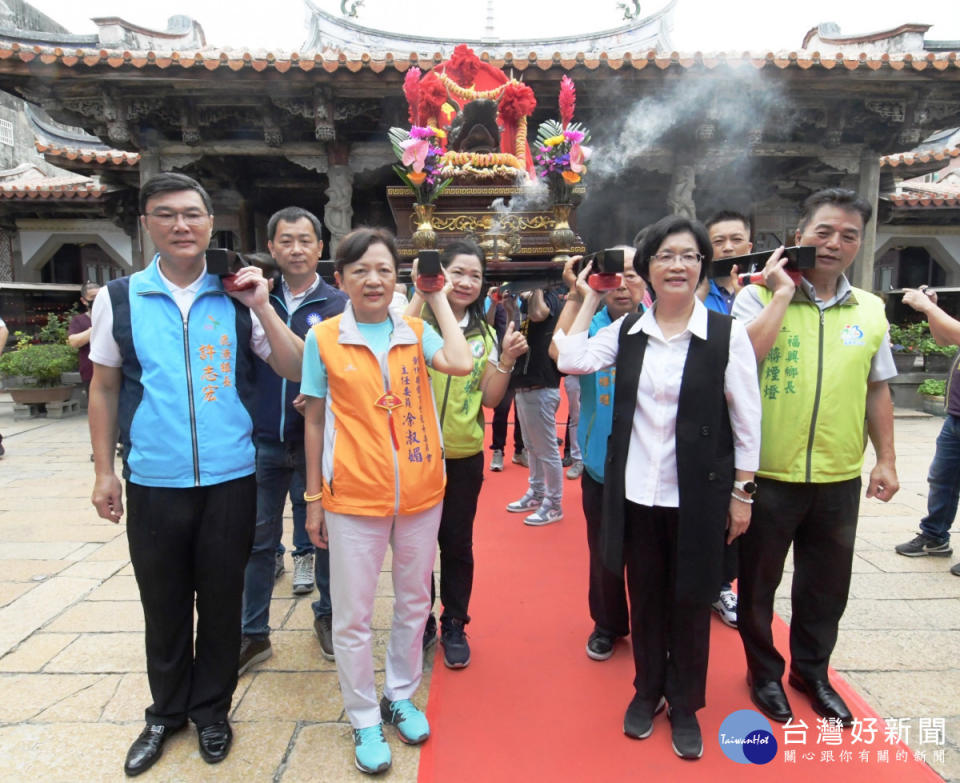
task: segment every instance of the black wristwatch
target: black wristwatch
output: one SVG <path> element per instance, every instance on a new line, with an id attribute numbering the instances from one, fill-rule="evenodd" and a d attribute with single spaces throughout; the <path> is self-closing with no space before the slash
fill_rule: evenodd
<path id="1" fill-rule="evenodd" d="M 755 495 L 758 487 L 754 481 L 734 481 L 733 486 L 736 489 L 746 494 L 751 497 Z"/>

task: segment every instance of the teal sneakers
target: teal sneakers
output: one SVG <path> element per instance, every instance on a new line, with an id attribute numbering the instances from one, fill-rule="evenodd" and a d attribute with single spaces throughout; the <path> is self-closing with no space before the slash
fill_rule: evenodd
<path id="1" fill-rule="evenodd" d="M 419 744 L 425 741 L 430 735 L 429 725 L 425 715 L 408 699 L 391 702 L 384 695 L 380 704 L 382 718 L 385 722 L 396 726 L 400 739 L 407 744 Z"/>
<path id="2" fill-rule="evenodd" d="M 380 773 L 388 769 L 391 765 L 391 751 L 383 735 L 382 724 L 360 729 L 354 729 L 355 753 L 355 764 L 360 771 L 370 774 Z"/>

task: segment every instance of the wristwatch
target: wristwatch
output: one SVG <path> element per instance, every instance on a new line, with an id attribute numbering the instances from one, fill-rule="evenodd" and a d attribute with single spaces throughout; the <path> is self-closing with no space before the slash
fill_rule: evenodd
<path id="1" fill-rule="evenodd" d="M 757 486 L 755 482 L 751 481 L 734 481 L 733 486 L 736 489 L 752 497 L 757 492 Z"/>

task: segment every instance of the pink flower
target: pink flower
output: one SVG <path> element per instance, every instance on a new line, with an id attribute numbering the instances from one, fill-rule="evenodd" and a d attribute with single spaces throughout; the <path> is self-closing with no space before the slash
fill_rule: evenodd
<path id="1" fill-rule="evenodd" d="M 575 143 L 571 146 L 570 153 L 570 166 L 571 170 L 578 173 L 583 173 L 586 169 L 585 162 L 590 156 L 591 152 L 590 148 Z"/>
<path id="2" fill-rule="evenodd" d="M 404 166 L 412 165 L 415 172 L 420 172 L 423 170 L 430 146 L 428 140 L 412 138 L 400 143 L 400 147 L 404 150 L 401 160 Z"/>
<path id="3" fill-rule="evenodd" d="M 563 135 L 566 141 L 576 144 L 583 141 L 586 135 L 583 132 L 574 130 L 566 130 Z"/>
<path id="4" fill-rule="evenodd" d="M 436 130 L 432 127 L 412 126 L 410 130 L 410 136 L 414 139 L 428 139 L 432 137 L 436 134 Z"/>

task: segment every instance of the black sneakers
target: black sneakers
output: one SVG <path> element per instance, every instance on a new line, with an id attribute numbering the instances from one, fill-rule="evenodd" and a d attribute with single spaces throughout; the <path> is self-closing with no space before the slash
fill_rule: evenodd
<path id="1" fill-rule="evenodd" d="M 953 553 L 948 541 L 939 541 L 921 532 L 915 538 L 908 542 L 895 546 L 895 550 L 898 554 L 909 557 L 930 556 L 937 556 L 946 557 Z"/>
<path id="2" fill-rule="evenodd" d="M 672 745 L 675 752 L 681 759 L 694 760 L 699 759 L 703 752 L 703 745 L 700 727 L 697 719 L 694 713 L 675 710 L 668 710 L 668 717 L 671 723 L 672 735 Z"/>
<path id="3" fill-rule="evenodd" d="M 609 659 L 613 653 L 615 639 L 602 631 L 594 630 L 588 639 L 586 646 L 586 655 L 593 660 L 602 661 Z"/>
<path id="4" fill-rule="evenodd" d="M 444 650 L 444 662 L 447 667 L 454 669 L 467 667 L 470 662 L 470 650 L 464 629 L 464 624 L 460 619 L 442 619 L 441 640 Z"/>
<path id="5" fill-rule="evenodd" d="M 240 654 L 238 668 L 238 676 L 243 675 L 249 668 L 258 663 L 266 660 L 272 656 L 272 647 L 268 636 L 256 637 L 244 635 L 241 640 Z"/>
<path id="6" fill-rule="evenodd" d="M 428 617 L 424 630 L 422 640 L 422 645 L 424 652 L 437 642 L 437 623 L 435 615 L 431 613 Z"/>

